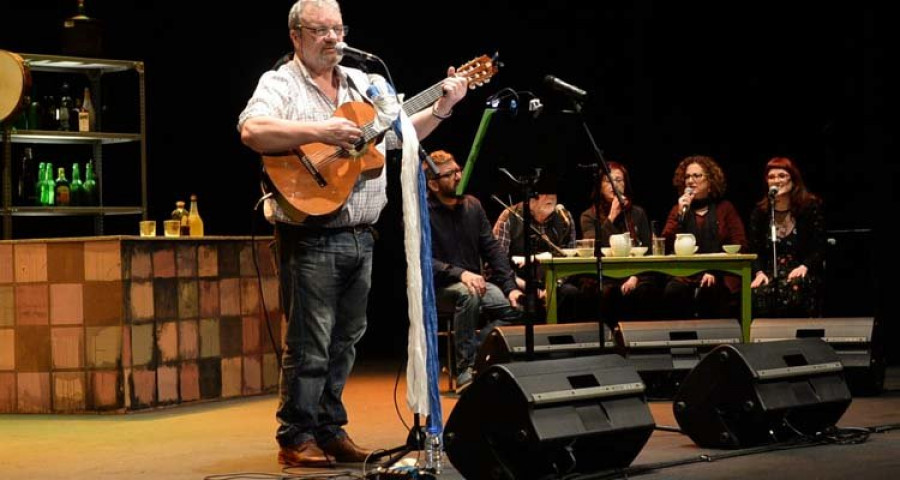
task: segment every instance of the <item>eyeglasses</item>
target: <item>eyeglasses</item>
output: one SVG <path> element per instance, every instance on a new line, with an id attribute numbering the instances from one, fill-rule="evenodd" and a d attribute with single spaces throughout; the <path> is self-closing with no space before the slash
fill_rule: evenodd
<path id="1" fill-rule="evenodd" d="M 776 173 L 778 174 L 772 173 L 774 174 L 768 174 L 767 177 L 768 180 L 787 180 L 791 178 L 790 174 L 784 173 Z"/>
<path id="2" fill-rule="evenodd" d="M 457 174 L 461 174 L 461 169 L 457 168 L 456 168 L 440 174 L 439 174 L 435 176 L 435 179 L 439 179 L 447 177 L 451 177 Z"/>
<path id="3" fill-rule="evenodd" d="M 316 37 L 319 38 L 327 36 L 329 32 L 333 32 L 337 36 L 347 36 L 349 27 L 346 25 L 337 25 L 329 27 L 312 27 L 301 25 L 297 28 L 301 29 L 305 29 L 311 33 Z"/>
<path id="4" fill-rule="evenodd" d="M 696 181 L 703 179 L 706 175 L 705 173 L 694 173 L 690 174 L 686 174 L 684 178 L 685 181 L 688 181 L 692 179 Z"/>

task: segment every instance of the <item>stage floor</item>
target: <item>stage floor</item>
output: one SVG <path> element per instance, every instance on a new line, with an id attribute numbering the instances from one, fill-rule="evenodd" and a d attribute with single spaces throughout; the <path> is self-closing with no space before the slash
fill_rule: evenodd
<path id="1" fill-rule="evenodd" d="M 271 395 L 121 415 L 0 415 L 0 476 L 5 480 L 61 479 L 196 480 L 208 477 L 246 479 L 276 478 L 282 471 L 276 460 L 277 447 L 273 437 L 277 398 Z M 749 478 L 784 479 L 895 478 L 900 472 L 900 429 L 871 435 L 866 443 L 855 445 L 829 445 L 735 457 L 668 468 L 632 477 L 647 479 L 718 479 Z M 349 381 L 344 395 L 352 420 L 347 430 L 358 443 L 371 448 L 392 448 L 403 444 L 408 433 L 395 408 L 395 395 L 406 424 L 413 420 L 405 407 L 405 384 L 401 381 L 394 395 L 398 364 L 390 361 L 362 361 Z M 838 424 L 842 427 L 868 427 L 900 423 L 900 367 L 890 368 L 886 392 L 877 397 L 856 397 Z M 677 433 L 656 430 L 631 467 L 635 467 L 728 453 L 697 448 L 688 437 Z M 676 426 L 669 401 L 649 403 L 657 425 Z M 455 394 L 444 394 L 441 402 L 446 419 L 456 402 Z M 340 478 L 360 478 L 361 465 L 346 465 L 326 473 L 347 470 L 350 475 Z M 462 478 L 445 459 L 446 470 L 439 478 L 456 480 Z M 316 470 L 291 470 L 291 474 L 312 475 Z M 441 389 L 446 388 L 446 378 L 442 378 Z M 325 478 L 316 474 L 302 478 Z"/>

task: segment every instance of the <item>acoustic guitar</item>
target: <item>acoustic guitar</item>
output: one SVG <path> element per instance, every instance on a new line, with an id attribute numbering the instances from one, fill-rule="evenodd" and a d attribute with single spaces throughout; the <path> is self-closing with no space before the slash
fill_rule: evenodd
<path id="1" fill-rule="evenodd" d="M 263 155 L 262 160 L 265 171 L 275 189 L 274 196 L 286 214 L 296 221 L 301 221 L 307 217 L 325 215 L 336 211 L 346 202 L 359 175 L 363 172 L 384 168 L 384 157 L 373 145 L 388 129 L 380 130 L 373 125 L 376 115 L 375 108 L 364 102 L 347 102 L 338 107 L 334 115 L 351 120 L 361 128 L 363 136 L 352 151 L 337 146 L 319 143 L 302 144 L 288 152 Z M 498 70 L 498 62 L 487 56 L 483 55 L 468 62 L 456 69 L 456 75 L 468 78 L 468 86 L 473 89 L 486 83 Z M 424 91 L 405 101 L 401 107 L 408 117 L 431 105 L 443 95 L 442 82 L 438 82 Z"/>

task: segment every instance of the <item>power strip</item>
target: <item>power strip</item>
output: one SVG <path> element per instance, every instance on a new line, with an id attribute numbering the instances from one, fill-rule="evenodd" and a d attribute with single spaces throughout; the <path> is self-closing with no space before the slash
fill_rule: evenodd
<path id="1" fill-rule="evenodd" d="M 368 473 L 365 477 L 368 480 L 436 480 L 436 477 L 431 473 L 423 471 L 420 471 L 414 468 L 410 468 L 408 469 L 397 469 L 385 471 L 377 471 Z"/>

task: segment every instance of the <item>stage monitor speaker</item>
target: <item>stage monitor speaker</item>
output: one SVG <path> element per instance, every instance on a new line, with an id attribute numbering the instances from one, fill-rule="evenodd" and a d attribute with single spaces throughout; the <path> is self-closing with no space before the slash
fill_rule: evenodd
<path id="1" fill-rule="evenodd" d="M 647 396 L 655 398 L 671 398 L 678 389 L 687 373 L 697 365 L 703 356 L 717 346 L 723 344 L 733 344 L 742 342 L 742 333 L 740 323 L 735 319 L 705 319 L 701 320 L 625 321 L 619 322 L 615 332 L 619 353 L 626 357 L 635 368 L 647 387 Z"/>
<path id="2" fill-rule="evenodd" d="M 751 328 L 751 342 L 755 343 L 809 337 L 820 338 L 835 349 L 844 367 L 845 377 L 851 392 L 857 395 L 870 395 L 880 393 L 883 389 L 886 365 L 882 344 L 878 333 L 880 325 L 874 317 L 852 317 L 836 318 L 762 318 L 754 319 Z"/>
<path id="3" fill-rule="evenodd" d="M 589 323 L 547 324 L 534 325 L 534 359 L 550 359 L 601 354 L 600 337 L 600 323 L 587 322 Z M 494 364 L 525 360 L 526 354 L 525 325 L 498 326 L 491 330 L 477 351 L 474 368 L 476 372 L 482 372 Z M 610 329 L 603 324 L 604 346 L 611 354 L 615 345 Z"/>
<path id="4" fill-rule="evenodd" d="M 479 375 L 458 400 L 448 419 L 445 430 L 445 447 L 449 460 L 465 479 L 515 480 L 551 478 L 567 474 L 596 472 L 601 470 L 628 467 L 651 436 L 655 423 L 643 394 L 644 386 L 633 367 L 618 354 L 495 364 Z"/>
<path id="5" fill-rule="evenodd" d="M 819 339 L 810 338 L 751 344 L 722 345 L 707 354 L 688 375 L 672 401 L 675 418 L 682 430 L 699 446 L 714 448 L 742 448 L 794 439 L 802 435 L 812 435 L 834 426 L 853 400 L 843 376 L 843 368 L 835 350 Z"/>

